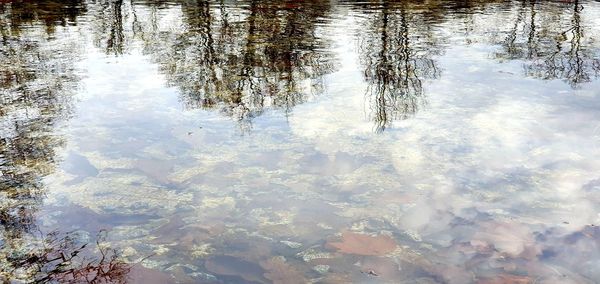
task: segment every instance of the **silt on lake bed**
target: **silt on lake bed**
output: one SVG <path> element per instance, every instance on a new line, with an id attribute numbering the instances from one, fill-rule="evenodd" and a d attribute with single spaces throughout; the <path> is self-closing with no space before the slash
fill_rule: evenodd
<path id="1" fill-rule="evenodd" d="M 0 1 L 0 280 L 10 283 L 594 283 L 600 279 L 600 5 L 595 1 L 171 1 L 134 0 L 126 1 Z"/>

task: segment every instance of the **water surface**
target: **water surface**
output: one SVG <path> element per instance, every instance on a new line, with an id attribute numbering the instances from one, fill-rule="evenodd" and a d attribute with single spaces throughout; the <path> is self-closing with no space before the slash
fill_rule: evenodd
<path id="1" fill-rule="evenodd" d="M 43 1 L 0 1 L 0 252 L 0 279 L 28 278 L 14 269 L 30 247 L 51 232 L 78 235 L 77 243 L 93 242 L 98 231 L 106 230 L 106 241 L 126 262 L 137 263 L 128 281 L 167 283 L 596 283 L 600 277 L 600 69 L 600 3 L 592 1 L 430 1 L 377 2 L 333 1 Z"/>

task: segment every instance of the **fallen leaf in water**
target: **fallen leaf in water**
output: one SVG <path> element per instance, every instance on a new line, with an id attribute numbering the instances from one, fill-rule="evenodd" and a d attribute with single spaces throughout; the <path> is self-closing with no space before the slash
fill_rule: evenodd
<path id="1" fill-rule="evenodd" d="M 346 231 L 342 233 L 342 240 L 339 242 L 328 242 L 326 246 L 336 249 L 342 253 L 361 255 L 384 255 L 393 251 L 397 248 L 397 244 L 391 237 L 384 235 L 372 236 L 364 234 L 360 234 Z"/>
<path id="2" fill-rule="evenodd" d="M 260 262 L 261 267 L 268 271 L 264 275 L 267 279 L 271 280 L 275 284 L 282 283 L 305 283 L 307 282 L 300 272 L 285 262 L 285 259 L 279 257 L 275 257 L 268 260 Z"/>

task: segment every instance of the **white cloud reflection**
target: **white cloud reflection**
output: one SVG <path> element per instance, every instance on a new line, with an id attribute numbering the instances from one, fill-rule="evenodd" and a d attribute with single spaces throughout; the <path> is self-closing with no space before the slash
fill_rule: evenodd
<path id="1" fill-rule="evenodd" d="M 53 197 L 60 196 L 99 214 L 123 213 L 156 215 L 157 223 L 179 223 L 175 232 L 146 233 L 143 237 L 117 240 L 140 251 L 153 248 L 146 243 L 150 240 L 174 247 L 183 233 L 191 245 L 212 247 L 219 241 L 243 231 L 245 239 L 301 241 L 306 245 L 318 245 L 346 228 L 393 235 L 405 252 L 417 251 L 429 273 L 447 276 L 445 280 L 458 282 L 471 280 L 474 269 L 516 272 L 515 263 L 523 264 L 527 271 L 564 280 L 561 273 L 574 281 L 583 280 L 576 273 L 598 280 L 598 230 L 590 225 L 600 226 L 600 142 L 599 83 L 593 82 L 575 90 L 561 81 L 543 81 L 522 77 L 522 61 L 500 63 L 489 57 L 493 50 L 484 44 L 456 47 L 435 58 L 442 71 L 441 78 L 424 81 L 426 105 L 410 119 L 396 121 L 384 133 L 375 133 L 362 73 L 352 35 L 341 30 L 355 24 L 350 20 L 337 24 L 335 53 L 340 55 L 340 70 L 326 77 L 327 92 L 309 102 L 296 106 L 288 118 L 278 111 L 269 111 L 254 120 L 254 133 L 240 133 L 231 121 L 216 113 L 198 110 L 182 111 L 176 88 L 167 88 L 165 79 L 147 57 L 136 51 L 111 60 L 91 50 L 83 63 L 88 73 L 75 121 L 70 124 L 68 149 L 84 154 L 101 173 L 77 186 L 66 186 L 61 182 L 77 177 L 70 173 L 57 174 L 52 184 Z M 149 232 L 158 228 L 144 224 Z M 404 254 L 393 256 L 408 261 Z M 184 248 L 175 253 L 186 255 Z"/>
<path id="2" fill-rule="evenodd" d="M 594 224 L 600 224 L 600 194 L 597 181 L 600 170 L 600 154 L 594 134 L 600 114 L 597 110 L 598 83 L 592 83 L 574 91 L 561 81 L 540 81 L 519 76 L 520 62 L 496 63 L 488 57 L 491 51 L 482 46 L 476 46 L 450 49 L 438 59 L 443 69 L 442 79 L 427 82 L 426 91 L 429 104 L 412 119 L 394 122 L 394 127 L 381 134 L 373 134 L 372 125 L 365 114 L 364 84 L 355 84 L 350 88 L 331 93 L 317 104 L 299 106 L 289 122 L 294 134 L 315 144 L 322 153 L 330 156 L 340 152 L 349 152 L 355 155 L 378 156 L 381 160 L 379 171 L 383 171 L 390 163 L 400 177 L 382 190 L 411 196 L 409 204 L 397 204 L 397 200 L 370 199 L 370 218 L 388 218 L 401 230 L 417 233 L 422 238 L 442 246 L 465 242 L 494 247 L 498 253 L 513 256 L 542 255 L 542 249 L 555 249 L 562 246 L 562 239 L 550 244 L 539 244 L 539 235 L 550 231 L 564 238 Z M 346 61 L 347 66 L 332 80 L 358 80 L 360 73 L 356 64 Z M 591 262 L 585 262 L 585 274 L 594 278 L 600 277 Z M 469 230 L 457 231 L 457 219 L 474 222 Z M 570 248 L 579 253 L 595 248 L 590 247 Z M 342 54 L 351 54 L 352 50 L 347 47 Z"/>

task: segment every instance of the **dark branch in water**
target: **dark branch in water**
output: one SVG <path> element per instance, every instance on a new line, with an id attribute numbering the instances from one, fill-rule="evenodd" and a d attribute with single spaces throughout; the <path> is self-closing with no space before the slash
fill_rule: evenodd
<path id="1" fill-rule="evenodd" d="M 105 239 L 106 231 L 101 231 L 97 236 L 95 247 L 90 247 L 88 243 L 79 244 L 77 234 L 73 233 L 62 234 L 55 232 L 37 238 L 33 240 L 28 240 L 29 244 L 25 244 L 20 240 L 9 241 L 0 252 L 1 256 L 6 256 L 6 263 L 1 263 L 4 271 L 0 276 L 3 281 L 16 280 L 38 283 L 126 283 L 128 274 L 133 266 L 127 263 L 119 257 L 119 252 L 107 246 Z M 98 250 L 97 254 L 93 254 L 93 249 Z"/>

